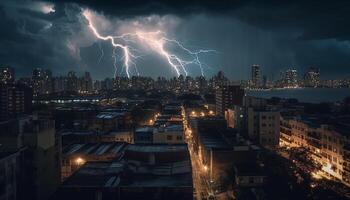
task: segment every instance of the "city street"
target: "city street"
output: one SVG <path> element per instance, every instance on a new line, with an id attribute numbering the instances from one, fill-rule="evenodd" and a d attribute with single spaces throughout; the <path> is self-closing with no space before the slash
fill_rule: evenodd
<path id="1" fill-rule="evenodd" d="M 210 195 L 209 179 L 207 173 L 208 168 L 206 168 L 202 165 L 198 156 L 195 152 L 193 146 L 193 138 L 192 131 L 188 128 L 188 124 L 185 115 L 184 110 L 183 112 L 184 119 L 183 123 L 185 128 L 185 139 L 187 144 L 191 159 L 192 167 L 193 185 L 194 185 L 195 194 L 197 194 L 193 197 L 198 200 L 208 199 L 209 193 Z"/>

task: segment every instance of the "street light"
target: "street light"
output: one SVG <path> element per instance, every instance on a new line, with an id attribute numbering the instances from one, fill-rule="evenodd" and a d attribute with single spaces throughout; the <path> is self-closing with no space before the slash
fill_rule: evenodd
<path id="1" fill-rule="evenodd" d="M 208 166 L 204 165 L 203 168 L 203 169 L 206 173 L 208 170 Z"/>
<path id="2" fill-rule="evenodd" d="M 80 157 L 78 157 L 75 161 L 78 166 L 79 166 L 83 164 L 84 164 L 85 160 Z"/>

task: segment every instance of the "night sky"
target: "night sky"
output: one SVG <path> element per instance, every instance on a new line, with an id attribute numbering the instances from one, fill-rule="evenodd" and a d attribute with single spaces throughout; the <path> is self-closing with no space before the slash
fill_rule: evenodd
<path id="1" fill-rule="evenodd" d="M 293 1 L 266 0 L 242 1 L 177 0 L 149 1 L 134 0 L 114 1 L 74 0 L 68 1 L 27 1 L 1 0 L 0 5 L 0 65 L 8 65 L 15 68 L 17 76 L 30 76 L 32 69 L 38 67 L 51 69 L 55 75 L 64 74 L 72 70 L 77 72 L 90 71 L 94 79 L 101 79 L 114 76 L 111 42 L 98 40 L 88 27 L 88 22 L 81 13 L 87 9 L 94 14 L 99 31 L 105 35 L 123 34 L 137 27 L 141 27 L 151 31 L 160 29 L 166 33 L 168 37 L 179 41 L 191 50 L 200 49 L 211 49 L 216 51 L 204 54 L 200 58 L 204 64 L 205 76 L 211 76 L 221 70 L 231 79 L 248 79 L 251 64 L 259 64 L 267 77 L 277 79 L 281 71 L 290 68 L 298 69 L 301 75 L 310 67 L 318 67 L 321 71 L 321 78 L 325 79 L 338 78 L 350 78 L 350 1 L 307 1 L 303 0 Z M 140 47 L 138 54 L 142 56 L 136 62 L 141 75 L 154 77 L 161 76 L 171 77 L 176 75 L 164 58 L 155 52 Z M 200 74 L 197 66 L 189 66 L 188 73 L 196 76 Z M 122 62 L 117 62 L 118 67 L 122 67 Z"/>

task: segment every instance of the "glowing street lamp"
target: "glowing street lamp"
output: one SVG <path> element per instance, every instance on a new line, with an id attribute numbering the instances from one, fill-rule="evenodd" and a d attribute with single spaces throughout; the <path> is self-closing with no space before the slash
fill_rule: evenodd
<path id="1" fill-rule="evenodd" d="M 75 163 L 79 166 L 85 163 L 85 160 L 80 157 L 78 157 L 75 161 Z"/>
<path id="2" fill-rule="evenodd" d="M 208 166 L 204 165 L 203 168 L 203 169 L 206 173 L 208 170 Z"/>

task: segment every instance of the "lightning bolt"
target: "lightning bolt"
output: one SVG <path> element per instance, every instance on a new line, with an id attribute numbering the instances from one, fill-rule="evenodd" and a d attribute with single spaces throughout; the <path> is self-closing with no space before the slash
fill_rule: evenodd
<path id="1" fill-rule="evenodd" d="M 101 35 L 95 26 L 93 25 L 92 20 L 93 16 L 89 10 L 84 10 L 82 14 L 86 18 L 88 22 L 88 26 L 92 32 L 97 38 L 105 41 L 109 41 L 113 47 L 112 57 L 113 59 L 113 65 L 115 69 L 115 77 L 117 73 L 117 55 L 116 49 L 121 49 L 123 54 L 122 59 L 126 74 L 129 79 L 130 77 L 130 67 L 133 66 L 137 75 L 140 75 L 136 65 L 136 60 L 142 56 L 135 54 L 139 52 L 139 51 L 131 45 L 136 44 L 142 44 L 157 53 L 165 59 L 178 76 L 182 74 L 188 75 L 187 67 L 190 65 L 195 65 L 199 67 L 201 72 L 201 75 L 204 76 L 204 71 L 203 67 L 204 63 L 202 63 L 200 59 L 200 55 L 205 53 L 216 52 L 215 50 L 211 50 L 203 49 L 193 51 L 185 47 L 183 44 L 176 40 L 167 38 L 165 33 L 161 31 L 147 32 L 140 31 L 136 31 L 133 33 L 127 33 L 117 36 L 109 35 L 105 36 Z M 187 59 L 182 58 L 180 55 L 173 53 L 166 49 L 167 45 L 171 45 L 175 48 L 182 51 L 187 58 Z"/>

